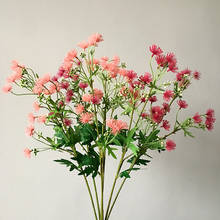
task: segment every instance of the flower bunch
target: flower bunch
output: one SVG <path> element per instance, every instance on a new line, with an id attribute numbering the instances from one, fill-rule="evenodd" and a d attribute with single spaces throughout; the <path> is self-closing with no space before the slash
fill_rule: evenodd
<path id="1" fill-rule="evenodd" d="M 203 113 L 198 112 L 184 120 L 179 119 L 179 114 L 190 105 L 183 99 L 183 92 L 190 87 L 194 80 L 200 80 L 200 72 L 187 69 L 179 70 L 174 53 L 164 53 L 162 49 L 156 45 L 152 45 L 147 53 L 151 53 L 149 71 L 138 75 L 134 70 L 127 69 L 125 63 L 121 62 L 119 57 L 115 56 L 111 58 L 104 56 L 100 58 L 95 57 L 95 50 L 103 39 L 102 35 L 97 33 L 78 44 L 81 52 L 74 49 L 67 53 L 56 75 L 45 74 L 41 77 L 30 68 L 13 61 L 11 67 L 13 74 L 7 78 L 7 83 L 3 88 L 4 93 L 10 92 L 15 95 L 30 95 L 34 97 L 33 110 L 28 116 L 29 125 L 26 129 L 26 134 L 33 137 L 37 141 L 45 146 L 31 149 L 27 147 L 24 151 L 25 155 L 30 158 L 33 152 L 36 156 L 39 152 L 47 150 L 58 151 L 69 155 L 68 159 L 59 159 L 55 161 L 65 165 L 84 177 L 88 189 L 96 220 L 108 220 L 118 196 L 124 183 L 132 171 L 138 170 L 143 166 L 147 166 L 151 159 L 150 151 L 170 151 L 176 149 L 176 144 L 170 137 L 180 131 L 186 136 L 194 137 L 190 130 L 194 128 L 205 130 L 212 130 L 215 121 L 214 110 L 210 109 Z M 107 205 L 105 210 L 104 202 L 105 163 L 108 155 L 116 159 L 120 156 L 120 159 Z M 40 123 L 49 128 L 53 129 L 53 135 L 49 137 L 39 130 L 36 123 Z M 90 176 L 93 183 L 95 193 L 96 207 L 88 180 Z M 113 200 L 116 183 L 120 176 L 123 180 Z M 101 183 L 100 196 L 98 196 L 96 185 L 96 178 L 99 178 Z M 175 122 L 170 122 L 167 117 L 172 111 L 175 116 Z M 15 89 L 16 85 L 24 89 L 24 93 L 17 93 Z M 164 81 L 166 76 L 172 79 Z"/>

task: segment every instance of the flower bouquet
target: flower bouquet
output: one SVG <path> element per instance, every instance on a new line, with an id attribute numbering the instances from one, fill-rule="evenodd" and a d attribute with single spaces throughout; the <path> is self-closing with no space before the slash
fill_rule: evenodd
<path id="1" fill-rule="evenodd" d="M 30 158 L 32 154 L 36 156 L 43 151 L 58 151 L 62 156 L 54 161 L 69 167 L 68 169 L 83 177 L 88 190 L 94 214 L 95 220 L 106 220 L 110 219 L 113 208 L 126 180 L 130 178 L 132 173 L 149 164 L 152 158 L 151 151 L 172 151 L 177 146 L 170 136 L 182 131 L 185 136 L 194 137 L 190 129 L 212 130 L 215 119 L 213 109 L 209 109 L 205 112 L 192 115 L 180 121 L 179 115 L 189 106 L 183 98 L 184 91 L 189 88 L 193 80 L 197 80 L 201 77 L 199 71 L 192 71 L 188 69 L 178 70 L 177 61 L 173 53 L 164 53 L 161 48 L 156 45 L 151 46 L 148 53 L 150 56 L 149 71 L 139 76 L 135 71 L 127 69 L 125 63 L 121 62 L 118 56 L 111 58 L 104 56 L 97 60 L 95 53 L 96 48 L 103 39 L 102 34 L 95 34 L 77 45 L 82 52 L 78 52 L 74 49 L 68 52 L 56 75 L 45 74 L 41 77 L 30 68 L 20 64 L 16 61 L 12 61 L 13 74 L 7 78 L 7 84 L 2 88 L 5 93 L 10 92 L 16 96 L 30 95 L 35 99 L 33 105 L 33 112 L 28 115 L 29 124 L 25 133 L 40 143 L 39 148 L 26 148 L 24 152 L 26 157 Z M 105 170 L 107 157 L 112 157 L 118 165 L 113 180 L 109 196 L 105 194 Z M 49 136 L 40 131 L 39 123 L 52 131 L 53 135 Z M 17 92 L 14 87 L 21 87 L 25 91 Z M 168 120 L 172 108 L 174 117 Z M 106 201 L 109 201 L 104 205 L 104 196 L 108 196 Z"/>

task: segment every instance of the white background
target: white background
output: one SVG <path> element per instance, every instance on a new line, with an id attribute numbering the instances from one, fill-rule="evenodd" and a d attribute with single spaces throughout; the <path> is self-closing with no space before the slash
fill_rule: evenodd
<path id="1" fill-rule="evenodd" d="M 154 158 L 148 168 L 134 174 L 132 179 L 127 182 L 115 209 L 112 214 L 112 220 L 143 220 L 147 219 L 160 220 L 196 220 L 219 219 L 220 197 L 220 150 L 219 137 L 220 131 L 219 120 L 220 114 L 219 91 L 220 31 L 220 0 L 200 0 L 168 1 L 164 0 L 138 1 L 125 0 L 121 1 L 100 1 L 94 0 L 90 1 L 26 0 L 15 1 L 9 0 L 5 1 L 0 0 L 0 85 L 3 86 L 5 78 L 11 73 L 10 68 L 11 60 L 16 59 L 21 63 L 31 67 L 40 74 L 48 73 L 55 74 L 67 51 L 74 48 L 76 44 L 96 32 L 103 34 L 104 38 L 97 51 L 97 57 L 105 55 L 110 57 L 116 54 L 128 64 L 128 68 L 133 69 L 141 74 L 148 70 L 149 46 L 154 43 L 158 44 L 166 51 L 172 51 L 176 54 L 180 68 L 188 67 L 199 70 L 202 74 L 201 80 L 194 82 L 184 96 L 190 106 L 185 112 L 185 116 L 192 116 L 196 111 L 203 112 L 210 107 L 215 109 L 217 120 L 215 128 L 212 132 L 195 131 L 196 139 L 185 138 L 182 134 L 174 136 L 178 148 L 173 152 L 167 152 L 160 154 L 154 154 Z M 32 97 L 18 97 L 0 94 L 0 138 L 0 220 L 54 220 L 69 219 L 78 220 L 93 219 L 91 207 L 85 186 L 81 178 L 71 173 L 64 167 L 52 162 L 60 156 L 52 152 L 40 154 L 37 158 L 29 160 L 23 157 L 23 148 L 36 146 L 36 142 L 25 136 L 24 131 L 27 124 L 27 115 L 32 109 Z M 111 172 L 115 167 L 111 163 L 107 169 Z M 111 183 L 111 176 L 106 180 Z"/>

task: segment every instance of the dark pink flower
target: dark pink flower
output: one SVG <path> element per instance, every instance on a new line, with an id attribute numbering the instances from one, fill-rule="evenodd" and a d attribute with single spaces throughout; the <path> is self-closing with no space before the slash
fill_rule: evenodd
<path id="1" fill-rule="evenodd" d="M 71 120 L 67 118 L 65 118 L 63 122 L 64 122 L 64 125 L 68 127 L 72 124 L 72 120 Z"/>
<path id="2" fill-rule="evenodd" d="M 155 59 L 158 65 L 158 66 L 165 67 L 167 65 L 167 61 L 165 56 L 163 55 L 158 55 L 158 57 L 157 55 Z"/>
<path id="3" fill-rule="evenodd" d="M 94 104 L 100 104 L 100 100 L 101 101 L 97 96 L 93 96 L 91 99 L 91 102 Z"/>
<path id="4" fill-rule="evenodd" d="M 155 95 L 150 97 L 149 96 L 149 100 L 152 104 L 153 103 L 157 101 L 157 97 Z"/>
<path id="5" fill-rule="evenodd" d="M 206 123 L 206 128 L 211 131 L 214 127 L 215 120 L 216 120 L 214 116 L 214 110 L 212 109 L 208 109 L 206 113 L 206 118 L 205 125 Z"/>
<path id="6" fill-rule="evenodd" d="M 206 112 L 206 116 L 209 117 L 213 118 L 215 113 L 214 114 L 214 109 L 208 109 Z"/>
<path id="7" fill-rule="evenodd" d="M 154 44 L 155 45 L 150 46 L 149 50 L 150 50 L 152 54 L 152 58 L 154 55 L 159 55 L 163 53 L 163 52 L 161 48 Z"/>
<path id="8" fill-rule="evenodd" d="M 153 107 L 152 107 L 151 111 L 152 119 L 154 122 L 159 123 L 162 121 L 165 111 L 164 113 L 164 109 L 159 106 L 155 106 Z"/>
<path id="9" fill-rule="evenodd" d="M 128 82 L 132 82 L 137 76 L 137 72 L 136 74 L 133 70 L 128 70 L 126 74 L 126 79 L 127 77 Z"/>
<path id="10" fill-rule="evenodd" d="M 202 122 L 202 119 L 198 112 L 193 116 L 193 118 L 194 122 L 199 124 L 200 123 Z"/>
<path id="11" fill-rule="evenodd" d="M 148 116 L 148 114 L 146 113 L 142 113 L 141 116 L 143 118 L 147 118 Z"/>
<path id="12" fill-rule="evenodd" d="M 80 82 L 79 85 L 80 88 L 83 89 L 87 88 L 88 86 L 88 84 L 83 82 Z"/>
<path id="13" fill-rule="evenodd" d="M 165 112 L 165 113 L 170 112 L 170 107 L 168 103 L 163 103 L 163 108 Z"/>
<path id="14" fill-rule="evenodd" d="M 166 90 L 163 95 L 164 100 L 168 102 L 170 99 L 171 98 L 174 96 L 174 92 L 171 90 Z"/>
<path id="15" fill-rule="evenodd" d="M 187 105 L 186 101 L 180 99 L 180 100 L 177 101 L 177 105 L 178 104 L 180 109 L 185 108 L 189 107 L 188 106 L 188 103 Z"/>
<path id="16" fill-rule="evenodd" d="M 194 79 L 199 80 L 201 75 L 198 71 L 194 71 L 193 74 Z"/>
<path id="17" fill-rule="evenodd" d="M 62 89 L 66 89 L 66 91 L 69 87 L 70 86 L 69 82 L 65 81 L 63 83 L 62 81 L 60 85 Z"/>
<path id="18" fill-rule="evenodd" d="M 139 77 L 140 81 L 145 82 L 143 83 L 150 84 L 148 83 L 152 82 L 152 75 L 150 73 L 146 72 L 145 74 Z"/>
<path id="19" fill-rule="evenodd" d="M 171 151 L 175 149 L 176 147 L 176 146 L 175 142 L 169 139 L 166 141 L 166 149 L 167 151 Z"/>
<path id="20" fill-rule="evenodd" d="M 169 131 L 170 127 L 169 121 L 165 120 L 163 120 L 162 123 L 161 128 L 162 126 L 165 130 Z"/>

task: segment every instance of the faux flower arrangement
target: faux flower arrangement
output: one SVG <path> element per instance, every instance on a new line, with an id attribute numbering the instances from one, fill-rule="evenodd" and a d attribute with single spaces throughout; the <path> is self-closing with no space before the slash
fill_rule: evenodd
<path id="1" fill-rule="evenodd" d="M 177 145 L 169 138 L 181 130 L 185 136 L 193 137 L 191 128 L 212 130 L 215 119 L 213 109 L 209 109 L 204 113 L 196 113 L 182 121 L 179 118 L 179 114 L 189 106 L 183 98 L 183 92 L 191 85 L 192 81 L 200 79 L 200 72 L 187 69 L 178 70 L 177 61 L 173 53 L 164 53 L 160 47 L 153 45 L 149 48 L 150 52 L 150 71 L 138 76 L 135 71 L 126 69 L 125 63 L 120 62 L 118 55 L 110 59 L 104 56 L 98 59 L 94 56 L 96 47 L 103 39 L 102 35 L 97 33 L 91 36 L 86 40 L 77 45 L 83 50 L 79 53 L 74 49 L 68 52 L 57 74 L 53 76 L 46 74 L 41 77 L 30 68 L 20 64 L 16 61 L 12 61 L 13 74 L 7 78 L 7 83 L 3 88 L 4 93 L 10 92 L 15 95 L 32 95 L 35 99 L 33 105 L 34 113 L 28 114 L 29 124 L 25 133 L 46 146 L 32 149 L 26 148 L 24 152 L 26 157 L 30 158 L 32 154 L 36 155 L 40 152 L 49 150 L 66 153 L 67 159 L 58 159 L 54 161 L 67 166 L 70 171 L 74 171 L 84 178 L 90 197 L 94 214 L 95 220 L 108 220 L 121 190 L 125 182 L 130 176 L 131 172 L 139 170 L 142 166 L 147 166 L 152 157 L 148 154 L 152 151 L 173 151 Z M 119 162 L 106 208 L 104 202 L 105 170 L 107 156 L 112 157 Z M 36 126 L 37 122 L 52 128 L 54 134 L 50 137 L 43 134 Z M 175 115 L 175 119 L 172 123 L 166 119 L 172 107 Z M 15 92 L 14 85 L 24 89 L 24 93 Z M 116 192 L 116 182 L 121 179 L 120 184 Z M 98 190 L 96 180 L 100 181 L 100 190 Z M 168 76 L 173 80 L 161 80 Z M 159 102 L 158 99 L 164 100 Z"/>

